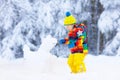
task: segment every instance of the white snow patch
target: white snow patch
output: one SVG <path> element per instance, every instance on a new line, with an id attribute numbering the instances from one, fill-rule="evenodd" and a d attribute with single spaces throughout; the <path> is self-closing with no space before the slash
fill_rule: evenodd
<path id="1" fill-rule="evenodd" d="M 71 75 L 70 70 L 67 64 L 67 59 L 65 58 L 57 58 L 57 57 L 53 55 L 49 52 L 51 48 L 53 48 L 56 43 L 57 42 L 55 38 L 52 38 L 50 35 L 43 39 L 43 42 L 38 51 L 34 52 L 32 52 L 30 51 L 28 46 L 26 44 L 24 47 L 24 55 L 25 53 L 24 59 L 18 59 L 10 61 L 4 60 L 1 57 L 0 60 L 0 79 L 3 80 L 119 80 L 120 78 L 119 73 L 120 75 L 120 68 L 119 70 L 120 64 L 120 60 L 119 56 L 110 57 L 104 56 L 97 56 L 87 55 L 85 59 L 85 63 L 87 68 L 87 72 L 85 73 L 72 74 Z M 49 45 L 49 47 L 45 46 L 48 45 Z M 50 43 L 47 43 L 48 42 Z"/>

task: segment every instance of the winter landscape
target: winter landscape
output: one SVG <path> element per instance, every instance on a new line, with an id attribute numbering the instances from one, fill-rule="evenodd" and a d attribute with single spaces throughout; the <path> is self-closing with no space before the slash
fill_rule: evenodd
<path id="1" fill-rule="evenodd" d="M 41 60 L 39 58 L 39 62 L 36 63 L 35 60 L 32 62 L 27 63 L 27 62 L 23 60 L 19 60 L 11 62 L 5 62 L 5 60 L 3 64 L 1 61 L 0 66 L 0 79 L 3 80 L 57 80 L 89 80 L 119 80 L 120 78 L 119 73 L 120 75 L 120 68 L 119 70 L 120 64 L 120 59 L 119 61 L 118 57 L 110 58 L 112 57 L 107 57 L 103 56 L 95 57 L 88 55 L 85 60 L 87 67 L 87 73 L 71 74 L 68 67 L 66 63 L 66 59 L 53 59 L 55 60 L 54 64 L 52 64 L 51 63 L 50 68 L 46 62 L 43 64 L 47 66 L 44 66 L 40 65 Z M 100 60 L 103 59 L 105 60 Z M 52 65 L 52 69 L 51 67 Z M 108 60 L 110 61 L 107 61 Z"/>
<path id="2" fill-rule="evenodd" d="M 30 51 L 28 46 L 26 44 L 24 47 L 25 57 L 20 59 L 9 61 L 4 59 L 0 59 L 0 79 L 3 80 L 119 80 L 120 78 L 119 73 L 120 75 L 120 68 L 119 70 L 120 64 L 120 60 L 119 56 L 110 57 L 106 56 L 97 56 L 87 55 L 85 61 L 87 68 L 87 72 L 83 73 L 74 74 L 70 72 L 69 68 L 66 62 L 67 62 L 67 59 L 65 58 L 58 58 L 55 56 L 50 54 L 49 50 L 55 45 L 56 39 L 52 38 L 49 34 L 44 40 L 39 49 L 37 52 L 32 52 Z M 50 46 L 46 47 L 46 40 L 49 44 L 48 45 Z M 49 43 L 50 42 L 52 43 Z"/>
<path id="3" fill-rule="evenodd" d="M 120 0 L 0 0 L 0 80 L 120 80 L 120 68 L 119 70 L 120 64 Z M 78 23 L 84 21 L 88 28 L 88 36 L 89 52 L 85 59 L 85 63 L 87 68 L 86 72 L 75 74 L 71 72 L 68 66 L 67 62 L 67 58 L 70 52 L 66 45 L 58 45 L 58 41 L 62 38 L 66 37 L 67 33 L 65 26 L 64 28 L 63 20 L 65 16 L 65 11 L 70 11 L 74 15 L 78 21 Z"/>

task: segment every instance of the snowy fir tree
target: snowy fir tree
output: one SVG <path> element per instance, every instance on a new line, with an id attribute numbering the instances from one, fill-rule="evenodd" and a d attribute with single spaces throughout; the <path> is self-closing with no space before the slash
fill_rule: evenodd
<path id="1" fill-rule="evenodd" d="M 104 34 L 103 43 L 104 45 L 105 43 L 103 51 L 102 53 L 108 55 L 115 55 L 120 53 L 120 8 L 119 10 L 120 5 L 120 1 L 118 0 L 113 0 L 115 1 L 109 0 L 110 1 L 106 0 L 100 0 L 101 4 L 103 4 L 104 10 L 100 16 L 99 20 L 98 21 L 98 27 L 100 31 Z"/>

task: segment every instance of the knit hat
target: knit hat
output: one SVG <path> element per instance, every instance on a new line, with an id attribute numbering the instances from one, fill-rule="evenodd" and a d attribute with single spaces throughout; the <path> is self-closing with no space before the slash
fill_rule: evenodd
<path id="1" fill-rule="evenodd" d="M 66 12 L 66 16 L 64 20 L 64 25 L 66 25 L 75 24 L 76 22 L 76 20 L 74 16 L 72 16 L 70 12 Z"/>

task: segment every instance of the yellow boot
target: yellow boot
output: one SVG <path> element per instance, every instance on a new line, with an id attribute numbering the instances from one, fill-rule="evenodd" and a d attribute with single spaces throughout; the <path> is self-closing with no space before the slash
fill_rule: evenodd
<path id="1" fill-rule="evenodd" d="M 70 54 L 68 58 L 68 64 L 71 70 L 71 73 L 77 73 L 78 71 L 78 66 L 77 68 L 75 57 L 77 56 L 74 54 Z"/>
<path id="2" fill-rule="evenodd" d="M 86 69 L 84 61 L 85 55 L 82 53 L 76 53 L 74 57 L 74 64 L 76 67 L 77 72 L 86 72 Z"/>
<path id="3" fill-rule="evenodd" d="M 72 54 L 70 54 L 68 58 L 68 62 L 67 62 L 70 68 L 72 73 L 75 72 L 74 67 L 73 60 L 74 62 L 74 55 Z"/>
<path id="4" fill-rule="evenodd" d="M 83 61 L 80 65 L 80 72 L 86 72 L 86 67 L 84 62 Z"/>
<path id="5" fill-rule="evenodd" d="M 85 72 L 86 72 L 86 68 L 84 62 L 83 63 L 85 56 L 85 55 L 81 53 L 73 53 L 75 54 L 70 54 L 68 58 L 68 64 L 70 68 L 72 73 Z"/>

